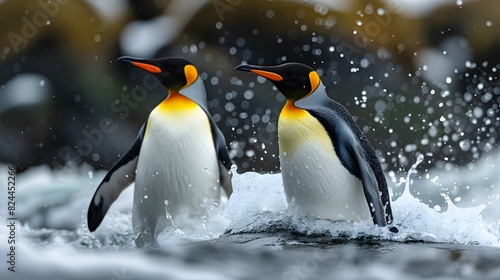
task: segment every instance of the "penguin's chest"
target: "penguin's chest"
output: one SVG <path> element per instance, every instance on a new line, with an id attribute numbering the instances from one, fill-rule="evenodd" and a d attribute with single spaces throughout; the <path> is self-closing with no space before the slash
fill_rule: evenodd
<path id="1" fill-rule="evenodd" d="M 171 104 L 162 104 L 153 110 L 149 118 L 144 140 L 140 152 L 137 170 L 135 192 L 135 204 L 148 209 L 144 211 L 155 213 L 164 213 L 166 208 L 173 216 L 183 208 L 187 209 L 190 213 L 202 211 L 203 204 L 220 198 L 219 172 L 217 159 L 208 118 L 204 111 L 197 105 L 180 103 L 176 104 L 170 100 Z"/>
<path id="2" fill-rule="evenodd" d="M 306 111 L 295 107 L 290 109 L 285 106 L 280 116 L 278 126 L 280 158 L 282 176 L 286 196 L 290 207 L 294 208 L 307 215 L 320 218 L 339 220 L 367 220 L 371 218 L 364 195 L 361 181 L 350 173 L 342 164 L 336 153 L 330 137 L 320 122 Z"/>

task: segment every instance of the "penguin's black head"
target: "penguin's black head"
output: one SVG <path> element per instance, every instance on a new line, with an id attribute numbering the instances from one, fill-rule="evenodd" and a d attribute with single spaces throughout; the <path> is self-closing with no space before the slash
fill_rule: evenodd
<path id="1" fill-rule="evenodd" d="M 155 59 L 143 59 L 124 56 L 118 58 L 118 61 L 128 62 L 150 73 L 164 86 L 169 90 L 177 91 L 192 84 L 198 77 L 198 72 L 194 65 L 189 61 L 185 59 L 171 57 Z"/>
<path id="2" fill-rule="evenodd" d="M 315 91 L 320 83 L 319 75 L 310 67 L 301 63 L 291 62 L 275 66 L 260 66 L 244 64 L 238 66 L 234 69 L 237 70 L 251 72 L 267 79 L 272 82 L 283 95 L 289 100 L 295 101 L 304 97 Z"/>

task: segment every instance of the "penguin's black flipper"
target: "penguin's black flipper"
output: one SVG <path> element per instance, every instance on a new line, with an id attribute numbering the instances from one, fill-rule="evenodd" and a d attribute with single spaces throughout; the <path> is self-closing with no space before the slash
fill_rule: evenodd
<path id="1" fill-rule="evenodd" d="M 363 187 L 364 192 L 368 205 L 374 224 L 382 227 L 387 225 L 386 214 L 382 202 L 378 184 L 377 180 L 371 167 L 368 165 L 366 160 L 361 156 L 360 149 L 357 145 L 347 145 L 348 152 L 351 154 L 352 159 L 358 167 Z"/>
<path id="2" fill-rule="evenodd" d="M 230 172 L 232 162 L 228 153 L 225 139 L 223 134 L 216 124 L 211 115 L 207 113 L 208 118 L 210 122 L 211 130 L 217 155 L 219 162 L 220 183 L 226 194 L 229 199 L 233 191 L 231 179 L 232 175 Z"/>
<path id="3" fill-rule="evenodd" d="M 88 227 L 91 232 L 96 230 L 101 223 L 110 207 L 124 189 L 128 187 L 135 179 L 138 157 L 144 136 L 146 124 L 144 124 L 140 130 L 138 136 L 133 144 L 126 154 L 120 158 L 108 172 L 97 189 L 89 205 L 87 219 Z"/>
<path id="4" fill-rule="evenodd" d="M 303 103 L 295 102 L 302 108 L 306 110 L 320 122 L 330 136 L 336 153 L 344 167 L 352 174 L 361 180 L 366 200 L 375 225 L 384 226 L 392 222 L 392 212 L 389 201 L 389 197 L 387 185 L 383 172 L 378 159 L 372 147 L 362 132 L 356 125 L 350 114 L 345 107 L 331 99 L 324 99 L 312 105 L 304 105 Z"/>

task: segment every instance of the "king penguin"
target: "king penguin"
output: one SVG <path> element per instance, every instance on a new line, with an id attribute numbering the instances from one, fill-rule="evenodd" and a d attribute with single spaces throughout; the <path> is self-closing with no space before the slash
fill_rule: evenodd
<path id="1" fill-rule="evenodd" d="M 368 140 L 357 126 L 347 109 L 337 102 L 329 98 L 317 72 L 307 65 L 292 62 L 274 66 L 238 65 L 235 70 L 250 72 L 263 77 L 272 82 L 286 98 L 286 102 L 279 116 L 278 123 L 279 150 L 281 171 L 285 193 L 289 206 L 308 216 L 324 219 L 357 221 L 364 220 L 372 220 L 374 224 L 383 227 L 391 224 L 393 219 L 387 183 L 375 152 Z M 391 227 L 391 231 L 396 232 L 397 228 Z"/>
<path id="2" fill-rule="evenodd" d="M 94 231 L 100 225 L 110 206 L 125 188 L 135 181 L 132 215 L 132 224 L 137 247 L 157 244 L 157 236 L 167 227 L 173 225 L 175 217 L 182 213 L 188 217 L 201 217 L 206 214 L 211 205 L 217 205 L 223 196 L 230 197 L 232 190 L 230 168 L 231 162 L 223 135 L 209 113 L 205 88 L 196 68 L 191 62 L 182 58 L 142 59 L 129 57 L 120 57 L 118 61 L 127 62 L 153 75 L 169 91 L 166 99 L 153 109 L 132 146 L 107 173 L 97 189 L 90 203 L 87 217 L 89 230 Z"/>

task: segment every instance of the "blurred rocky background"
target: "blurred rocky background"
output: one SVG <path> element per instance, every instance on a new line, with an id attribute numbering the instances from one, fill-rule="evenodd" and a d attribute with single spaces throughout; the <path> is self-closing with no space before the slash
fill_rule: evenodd
<path id="1" fill-rule="evenodd" d="M 319 71 L 330 96 L 346 106 L 377 150 L 387 172 L 394 174 L 407 170 L 418 154 L 426 155 L 424 169 L 439 168 L 445 172 L 472 163 L 496 147 L 500 123 L 500 85 L 497 77 L 500 66 L 500 2 L 496 0 L 441 0 L 277 1 L 226 0 L 204 1 L 164 0 L 40 0 L 36 1 L 0 0 L 0 161 L 15 164 L 20 171 L 36 165 L 47 164 L 54 168 L 87 164 L 96 169 L 109 169 L 116 160 L 126 152 L 149 113 L 167 94 L 162 88 L 151 86 L 144 72 L 116 61 L 121 54 L 142 57 L 182 56 L 191 60 L 198 68 L 207 88 L 211 113 L 224 132 L 238 171 L 279 172 L 277 120 L 284 98 L 267 82 L 254 76 L 232 71 L 239 63 L 274 64 L 290 61 L 306 63 Z"/>

